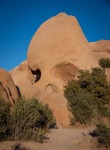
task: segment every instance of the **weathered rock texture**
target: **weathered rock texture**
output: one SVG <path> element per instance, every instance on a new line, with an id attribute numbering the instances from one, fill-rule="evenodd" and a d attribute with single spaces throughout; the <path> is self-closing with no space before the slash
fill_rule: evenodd
<path id="1" fill-rule="evenodd" d="M 28 59 L 29 67 L 34 71 L 40 70 L 41 74 L 41 78 L 37 84 L 36 82 L 36 86 L 39 86 L 43 88 L 41 89 L 48 90 L 49 87 L 52 91 L 53 87 L 57 90 L 55 91 L 61 91 L 65 81 L 67 80 L 75 77 L 77 70 L 77 68 L 84 69 L 88 69 L 95 66 L 98 66 L 97 62 L 94 57 L 93 53 L 89 47 L 88 41 L 86 39 L 80 27 L 76 18 L 72 16 L 69 16 L 63 13 L 61 13 L 56 16 L 52 18 L 51 18 L 44 23 L 42 24 L 33 37 L 29 46 L 28 53 L 27 55 Z"/>
<path id="2" fill-rule="evenodd" d="M 106 52 L 110 53 L 110 40 L 102 40 L 98 41 L 89 43 L 90 46 L 94 52 Z"/>
<path id="3" fill-rule="evenodd" d="M 0 68 L 0 97 L 4 99 L 5 101 L 13 103 L 16 101 L 19 96 L 19 94 L 15 85 L 12 79 L 12 78 L 8 72 L 3 69 Z"/>
<path id="4" fill-rule="evenodd" d="M 55 117 L 56 117 L 58 124 L 62 125 L 63 126 L 68 126 L 70 122 L 68 116 L 70 116 L 70 114 L 67 108 L 67 101 L 62 94 L 58 93 L 52 93 L 48 94 L 43 90 L 39 87 L 36 87 L 35 84 L 36 77 L 33 72 L 32 72 L 28 66 L 28 65 L 27 61 L 22 62 L 19 66 L 14 69 L 10 71 L 10 73 L 13 79 L 15 84 L 19 87 L 19 90 L 22 96 L 23 96 L 27 99 L 31 99 L 33 96 L 36 97 L 45 104 L 48 104 L 51 108 L 53 111 Z"/>
<path id="5" fill-rule="evenodd" d="M 98 41 L 89 43 L 90 48 L 91 48 L 94 53 L 96 60 L 99 61 L 99 59 L 103 57 L 104 58 L 110 58 L 110 40 L 102 40 Z"/>
<path id="6" fill-rule="evenodd" d="M 27 60 L 11 71 L 9 71 L 15 83 L 18 87 L 21 94 L 27 98 L 25 99 L 31 98 L 37 96 L 39 100 L 49 104 L 53 111 L 57 121 L 62 125 L 65 126 L 69 125 L 69 117 L 70 113 L 67 107 L 67 101 L 63 95 L 63 89 L 68 80 L 76 78 L 79 69 L 90 69 L 91 67 L 95 67 L 99 66 L 98 63 L 99 56 L 98 52 L 94 52 L 94 48 L 93 44 L 89 44 L 82 31 L 78 22 L 76 18 L 72 16 L 69 16 L 63 13 L 61 13 L 42 24 L 33 37 L 30 43 L 27 55 Z M 106 56 L 108 57 L 108 52 Z"/>
<path id="7" fill-rule="evenodd" d="M 110 58 L 110 40 L 102 40 L 98 41 L 89 43 L 90 48 L 91 48 L 94 53 L 96 60 L 99 61 L 99 59 L 103 57 L 104 58 Z"/>
<path id="8" fill-rule="evenodd" d="M 90 48 L 91 48 L 94 53 L 94 56 L 98 63 L 99 61 L 99 59 L 102 58 L 110 58 L 110 40 L 102 40 L 98 41 L 89 43 Z M 110 68 L 106 68 L 108 69 L 105 69 L 105 72 L 107 76 L 109 83 L 110 81 Z"/>
<path id="9" fill-rule="evenodd" d="M 31 71 L 28 65 L 27 61 L 22 62 L 19 66 L 18 66 L 14 69 L 10 71 L 10 73 L 16 86 L 18 87 L 20 94 L 26 98 L 26 99 L 31 98 L 37 93 L 36 87 L 34 86 L 35 80 L 34 81 L 34 76 Z"/>

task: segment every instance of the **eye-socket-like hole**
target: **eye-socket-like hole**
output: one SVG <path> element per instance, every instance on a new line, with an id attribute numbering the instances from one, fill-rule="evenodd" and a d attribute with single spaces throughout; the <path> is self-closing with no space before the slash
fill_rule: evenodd
<path id="1" fill-rule="evenodd" d="M 68 62 L 62 62 L 54 66 L 52 72 L 53 72 L 53 76 L 58 77 L 56 78 L 60 78 L 64 81 L 67 81 L 73 79 L 74 79 L 78 72 L 78 68 L 73 64 Z"/>
<path id="2" fill-rule="evenodd" d="M 40 80 L 41 76 L 41 72 L 38 68 L 36 71 L 32 71 L 33 76 L 34 74 L 35 79 L 35 83 Z"/>

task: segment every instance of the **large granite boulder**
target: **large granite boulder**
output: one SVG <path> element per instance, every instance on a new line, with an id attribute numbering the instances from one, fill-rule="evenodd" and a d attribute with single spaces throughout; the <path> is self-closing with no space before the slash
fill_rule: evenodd
<path id="1" fill-rule="evenodd" d="M 36 32 L 31 41 L 28 49 L 27 56 L 27 60 L 11 71 L 10 73 L 15 83 L 18 87 L 21 94 L 27 98 L 25 99 L 31 98 L 37 96 L 38 99 L 44 103 L 47 103 L 52 109 L 58 123 L 64 126 L 68 126 L 70 122 L 69 121 L 70 112 L 68 110 L 67 104 L 67 100 L 64 98 L 63 93 L 64 86 L 70 79 L 74 79 L 77 77 L 78 69 L 89 69 L 92 67 L 98 67 L 99 65 L 93 50 L 87 40 L 83 33 L 81 28 L 76 18 L 72 16 L 69 16 L 64 13 L 61 13 L 56 16 L 51 18 L 42 24 Z"/>
<path id="2" fill-rule="evenodd" d="M 61 92 L 65 82 L 70 79 L 74 78 L 77 73 L 77 68 L 82 69 L 88 69 L 95 66 L 99 66 L 94 56 L 93 52 L 89 46 L 87 39 L 85 37 L 77 20 L 74 16 L 69 16 L 65 13 L 61 13 L 56 16 L 52 18 L 51 18 L 42 24 L 33 37 L 31 41 L 29 46 L 27 55 L 29 67 L 37 74 L 40 74 L 40 79 L 38 83 L 36 83 L 36 87 L 42 87 L 42 89 L 47 91 L 48 92 L 52 92 L 59 91 Z"/>

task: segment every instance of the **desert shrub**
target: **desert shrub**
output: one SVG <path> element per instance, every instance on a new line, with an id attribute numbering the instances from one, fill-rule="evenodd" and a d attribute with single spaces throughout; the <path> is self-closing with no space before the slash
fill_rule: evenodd
<path id="1" fill-rule="evenodd" d="M 89 121 L 90 121 L 90 120 L 93 115 L 93 109 L 92 100 L 92 96 L 88 93 L 81 92 L 77 95 L 79 96 L 74 97 L 74 101 L 70 101 L 70 107 L 72 108 L 71 111 L 74 115 L 75 117 L 74 121 L 72 122 L 74 123 L 78 121 L 81 123 L 85 123 Z"/>
<path id="2" fill-rule="evenodd" d="M 75 80 L 68 81 L 68 83 L 64 90 L 64 95 L 67 99 L 69 103 L 69 108 L 71 111 L 74 117 L 75 122 L 76 121 L 78 121 L 81 123 L 86 123 L 92 119 L 93 118 L 98 118 L 98 119 L 104 116 L 107 116 L 107 118 L 110 114 L 110 109 L 107 107 L 110 100 L 110 88 L 107 82 L 107 79 L 104 70 L 99 68 L 93 68 L 92 67 L 91 72 L 87 70 L 84 71 L 82 70 L 79 71 L 78 80 L 75 81 Z"/>
<path id="3" fill-rule="evenodd" d="M 34 99 L 27 101 L 23 99 L 19 99 L 15 104 L 13 108 L 12 107 L 10 123 L 11 128 L 10 129 L 11 139 L 14 140 L 33 140 L 37 141 L 42 142 L 45 136 L 44 135 L 47 130 L 53 125 L 55 125 L 55 120 L 53 116 L 53 114 L 51 110 L 48 106 L 49 105 L 44 105 L 41 103 L 36 99 Z"/>
<path id="4" fill-rule="evenodd" d="M 91 117 L 93 117 L 94 112 L 93 97 L 94 99 L 93 95 L 92 95 L 88 92 L 84 91 L 86 90 L 81 89 L 77 82 L 78 81 L 71 80 L 73 81 L 69 81 L 68 84 L 68 86 L 66 88 L 64 92 L 65 96 L 67 99 L 69 103 L 69 109 L 72 113 L 74 117 L 74 118 L 75 119 L 71 118 L 71 123 L 73 124 L 77 122 L 78 120 L 81 123 L 88 123 L 86 122 L 90 121 Z"/>
<path id="5" fill-rule="evenodd" d="M 95 101 L 96 101 L 102 104 L 108 104 L 110 97 L 110 87 L 107 82 L 107 78 L 105 74 L 105 70 L 104 69 L 96 68 L 92 68 L 91 71 L 93 72 L 86 71 L 88 70 L 84 71 L 82 70 L 80 71 L 80 75 L 78 77 L 79 81 L 78 79 L 78 83 L 80 86 L 80 88 L 84 89 L 91 94 L 93 94 L 95 99 Z"/>
<path id="6" fill-rule="evenodd" d="M 0 99 L 0 141 L 3 140 L 5 140 L 7 137 L 9 133 L 9 127 L 10 113 L 10 105 L 6 102 L 4 100 Z"/>
<path id="7" fill-rule="evenodd" d="M 97 135 L 98 142 L 101 144 L 103 144 L 107 147 L 110 147 L 110 126 L 108 126 L 105 124 L 101 122 L 100 124 L 99 122 L 96 126 L 96 130 L 95 131 Z"/>
<path id="8" fill-rule="evenodd" d="M 48 130 L 56 125 L 56 122 L 54 118 L 52 110 L 50 109 L 48 105 L 44 105 L 38 101 L 39 100 L 33 98 L 33 99 L 26 101 L 26 100 L 22 98 L 18 100 L 17 100 L 15 104 L 12 106 L 11 106 L 3 100 L 0 99 L 0 140 L 32 140 L 42 142 L 46 139 L 45 134 Z"/>
<path id="9" fill-rule="evenodd" d="M 22 146 L 22 144 L 21 143 L 18 143 L 14 144 L 12 147 L 11 145 L 11 150 L 30 150 L 30 148 Z"/>
<path id="10" fill-rule="evenodd" d="M 101 58 L 99 61 L 99 65 L 103 68 L 110 68 L 110 58 Z"/>

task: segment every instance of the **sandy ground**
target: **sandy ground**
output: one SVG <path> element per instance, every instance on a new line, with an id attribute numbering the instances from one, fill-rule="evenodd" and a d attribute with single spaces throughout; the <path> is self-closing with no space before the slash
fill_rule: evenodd
<path id="1" fill-rule="evenodd" d="M 45 143 L 41 144 L 36 142 L 21 142 L 25 147 L 29 147 L 32 150 L 82 150 L 80 146 L 79 148 L 79 143 L 83 138 L 83 137 L 89 133 L 89 131 L 93 130 L 93 127 L 82 127 L 78 128 L 64 128 L 54 129 L 50 131 L 52 132 L 48 134 L 49 140 Z M 15 144 L 17 142 L 10 141 L 6 141 L 4 142 L 0 142 L 0 150 L 11 150 L 11 146 Z"/>

